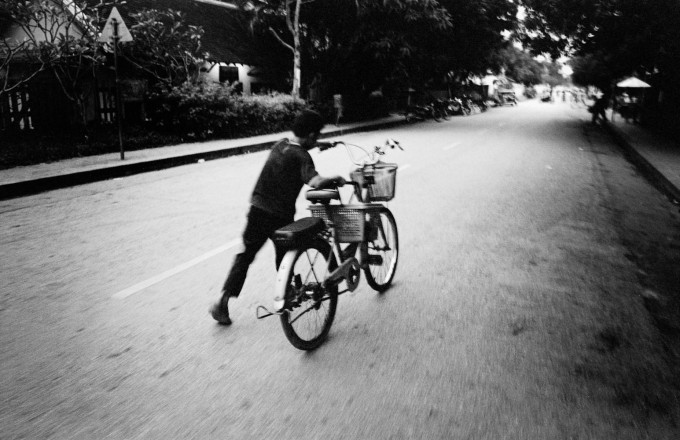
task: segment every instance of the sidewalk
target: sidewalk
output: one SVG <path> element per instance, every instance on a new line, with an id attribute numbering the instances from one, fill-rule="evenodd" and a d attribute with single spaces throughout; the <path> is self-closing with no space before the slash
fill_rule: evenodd
<path id="1" fill-rule="evenodd" d="M 0 200 L 24 196 L 50 190 L 144 172 L 162 169 L 196 162 L 200 160 L 209 160 L 269 149 L 275 142 L 284 137 L 291 136 L 291 132 L 285 132 L 246 138 L 203 142 L 125 152 L 125 159 L 121 160 L 119 152 L 101 155 L 69 159 L 57 162 L 18 167 L 0 171 Z M 405 122 L 404 116 L 393 115 L 377 120 L 356 123 L 325 126 L 321 138 L 340 136 L 354 132 L 371 130 L 399 125 Z"/>
<path id="2" fill-rule="evenodd" d="M 611 135 L 623 149 L 628 158 L 636 165 L 641 172 L 655 184 L 672 200 L 680 202 L 680 141 L 667 138 L 655 133 L 646 130 L 638 124 L 625 122 L 621 116 L 616 114 L 613 122 L 610 117 L 607 128 Z"/>

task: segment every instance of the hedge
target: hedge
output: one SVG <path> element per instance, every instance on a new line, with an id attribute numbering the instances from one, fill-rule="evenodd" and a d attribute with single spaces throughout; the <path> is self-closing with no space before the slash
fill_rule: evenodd
<path id="1" fill-rule="evenodd" d="M 234 93 L 231 87 L 218 84 L 204 83 L 197 85 L 186 84 L 172 90 L 170 94 L 158 102 L 152 112 L 151 118 L 157 129 L 198 140 L 245 137 L 289 130 L 296 113 L 305 108 L 307 104 L 302 100 L 280 93 L 246 96 Z"/>

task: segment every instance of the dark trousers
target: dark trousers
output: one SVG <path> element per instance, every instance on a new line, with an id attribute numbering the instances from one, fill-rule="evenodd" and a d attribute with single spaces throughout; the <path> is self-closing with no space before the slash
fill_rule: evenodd
<path id="1" fill-rule="evenodd" d="M 603 121 L 607 121 L 605 110 L 607 110 L 603 107 L 594 107 L 596 108 L 593 108 L 591 123 L 596 124 L 598 117 L 602 119 Z"/>
<path id="2" fill-rule="evenodd" d="M 293 218 L 287 219 L 281 218 L 251 205 L 247 219 L 247 223 L 243 235 L 243 240 L 244 248 L 242 252 L 236 255 L 233 265 L 223 287 L 223 299 L 227 300 L 227 297 L 238 297 L 241 291 L 246 278 L 249 267 L 256 255 L 268 239 L 270 239 L 276 230 L 292 222 Z M 285 250 L 276 247 L 276 268 L 278 268 L 285 254 Z"/>

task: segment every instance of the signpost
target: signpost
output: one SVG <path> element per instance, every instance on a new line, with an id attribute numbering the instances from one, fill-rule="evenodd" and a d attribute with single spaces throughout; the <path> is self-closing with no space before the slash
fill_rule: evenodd
<path id="1" fill-rule="evenodd" d="M 129 31 L 115 5 L 111 11 L 98 40 L 101 42 L 113 44 L 114 58 L 115 83 L 116 95 L 116 118 L 118 122 L 118 129 L 121 160 L 124 160 L 124 149 L 122 129 L 123 110 L 122 106 L 120 90 L 120 84 L 118 74 L 118 63 L 117 54 L 119 42 L 129 42 L 133 40 L 132 36 Z"/>

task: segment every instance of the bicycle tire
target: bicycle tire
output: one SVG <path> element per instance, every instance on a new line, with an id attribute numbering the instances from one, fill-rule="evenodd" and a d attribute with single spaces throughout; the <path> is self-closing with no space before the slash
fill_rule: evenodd
<path id="1" fill-rule="evenodd" d="M 328 275 L 328 270 L 332 270 L 337 266 L 328 243 L 320 240 L 316 240 L 304 247 L 288 251 L 279 267 L 287 273 L 280 274 L 286 282 L 286 304 L 280 318 L 284 333 L 289 342 L 295 347 L 301 350 L 313 350 L 319 347 L 326 339 L 331 328 L 336 311 L 338 298 L 338 291 L 337 286 L 326 289 L 321 288 L 323 277 Z"/>
<path id="2" fill-rule="evenodd" d="M 383 292 L 389 288 L 395 275 L 398 261 L 399 249 L 399 244 L 397 226 L 393 214 L 386 208 L 381 208 L 378 214 L 382 228 L 378 229 L 374 239 L 370 240 L 364 245 L 368 260 L 368 265 L 363 268 L 367 283 L 375 290 L 379 292 Z M 377 260 L 376 256 L 380 257 L 379 261 L 372 262 L 371 259 Z M 371 224 L 374 224 L 374 219 L 371 219 Z"/>

